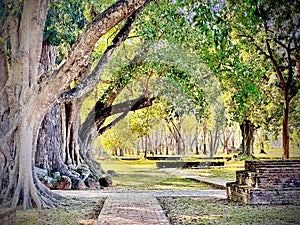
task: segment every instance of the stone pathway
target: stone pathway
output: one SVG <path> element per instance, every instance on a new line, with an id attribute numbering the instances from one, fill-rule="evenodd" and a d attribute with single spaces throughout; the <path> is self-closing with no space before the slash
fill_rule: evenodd
<path id="1" fill-rule="evenodd" d="M 169 222 L 164 212 L 160 206 L 157 200 L 154 196 L 149 193 L 140 193 L 129 192 L 125 193 L 118 193 L 110 196 L 105 202 L 98 219 L 98 224 L 101 225 L 150 225 L 168 225 Z"/>
<path id="2" fill-rule="evenodd" d="M 152 190 L 143 190 L 139 191 L 133 190 L 106 190 L 84 191 L 61 191 L 55 190 L 54 192 L 66 197 L 73 197 L 102 198 L 107 197 L 102 209 L 98 218 L 97 225 L 168 225 L 170 224 L 164 212 L 158 202 L 157 197 L 201 197 L 208 196 L 222 198 L 226 198 L 226 190 L 211 190 Z"/>
<path id="3" fill-rule="evenodd" d="M 138 190 L 106 190 L 84 191 L 53 191 L 65 197 L 74 197 L 78 196 L 90 198 L 101 197 L 107 197 L 99 216 L 97 222 L 98 225 L 168 225 L 170 224 L 164 212 L 158 202 L 157 197 L 179 197 L 177 196 L 199 197 L 208 196 L 222 198 L 226 198 L 226 190 L 221 190 L 212 189 L 210 190 Z M 225 189 L 227 181 L 219 179 L 198 177 L 194 174 L 188 173 L 181 170 L 168 170 L 168 172 L 187 178 L 197 180 L 212 185 L 221 189 Z"/>

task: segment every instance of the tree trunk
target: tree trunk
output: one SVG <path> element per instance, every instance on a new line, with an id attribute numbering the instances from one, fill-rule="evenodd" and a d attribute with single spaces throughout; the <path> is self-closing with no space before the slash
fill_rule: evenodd
<path id="1" fill-rule="evenodd" d="M 59 169 L 60 165 L 63 164 L 64 160 L 62 153 L 62 140 L 61 113 L 61 109 L 59 104 L 57 104 L 47 113 L 43 121 L 39 132 L 37 144 L 37 150 L 35 154 L 35 166 L 44 169 L 55 169 L 53 170 Z"/>
<path id="2" fill-rule="evenodd" d="M 245 120 L 240 126 L 240 127 L 242 134 L 242 150 L 241 154 L 244 156 L 251 156 L 251 152 L 254 141 L 254 134 L 255 128 L 253 123 L 249 120 Z"/>
<path id="3" fill-rule="evenodd" d="M 285 159 L 289 159 L 289 132 L 288 128 L 289 124 L 289 115 L 290 103 L 288 99 L 288 95 L 289 94 L 285 93 L 284 111 L 283 115 L 282 130 L 283 150 L 283 154 L 282 158 Z"/>
<path id="4" fill-rule="evenodd" d="M 227 152 L 225 153 L 229 154 L 229 141 L 231 136 L 233 132 L 233 128 L 230 132 L 229 128 L 226 128 L 224 134 L 224 145 L 223 152 Z M 234 144 L 232 147 L 234 148 Z"/>
<path id="5" fill-rule="evenodd" d="M 199 155 L 200 154 L 199 149 L 199 145 L 198 141 L 199 137 L 199 122 L 197 118 L 196 120 L 196 124 L 195 139 L 195 144 L 196 148 L 195 146 L 196 155 Z"/>
<path id="6" fill-rule="evenodd" d="M 218 130 L 217 129 L 214 133 L 214 136 L 212 131 L 210 131 L 210 157 L 212 157 L 216 154 L 218 146 L 218 142 L 219 138 L 218 134 Z"/>
<path id="7" fill-rule="evenodd" d="M 207 123 L 206 119 L 203 123 L 203 154 L 206 155 L 207 153 L 207 134 L 208 130 Z"/>
<path id="8" fill-rule="evenodd" d="M 114 26 L 129 16 L 137 9 L 150 2 L 146 0 L 119 1 L 108 9 L 99 14 L 81 35 L 78 41 L 60 68 L 55 72 L 53 76 L 46 77 L 38 82 L 40 76 L 39 72 L 39 64 L 41 57 L 42 42 L 45 22 L 48 6 L 48 1 L 25 0 L 21 6 L 18 1 L 14 7 L 23 11 L 21 12 L 9 12 L 10 14 L 6 21 L 8 34 L 1 32 L 1 38 L 10 43 L 9 47 L 2 44 L 0 53 L 2 58 L 7 58 L 9 50 L 9 55 L 12 61 L 4 60 L 5 64 L 0 63 L 0 77 L 4 84 L 1 83 L 1 100 L 0 118 L 6 121 L 0 120 L 1 135 L 0 140 L 1 159 L 4 163 L 0 176 L 0 180 L 1 188 L 0 203 L 7 203 L 9 197 L 13 197 L 11 203 L 13 207 L 22 201 L 24 209 L 31 206 L 54 205 L 58 203 L 56 195 L 52 193 L 41 184 L 33 172 L 34 161 L 33 157 L 35 153 L 37 145 L 38 132 L 43 119 L 48 110 L 53 107 L 60 95 L 68 88 L 70 84 L 82 71 L 86 70 L 88 62 L 94 46 L 101 37 Z"/>

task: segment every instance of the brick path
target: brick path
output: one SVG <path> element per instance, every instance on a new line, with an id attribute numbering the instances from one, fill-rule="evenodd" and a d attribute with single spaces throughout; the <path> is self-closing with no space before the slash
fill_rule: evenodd
<path id="1" fill-rule="evenodd" d="M 129 192 L 125 193 L 117 193 L 109 196 L 106 200 L 99 216 L 97 224 L 102 225 L 138 225 L 168 225 L 169 222 L 165 214 L 154 195 L 149 193 L 140 193 Z"/>
<path id="2" fill-rule="evenodd" d="M 210 189 L 212 190 L 106 190 L 84 191 L 77 191 L 73 190 L 69 191 L 61 191 L 55 190 L 54 192 L 66 197 L 74 197 L 78 196 L 90 198 L 102 198 L 107 197 L 99 216 L 98 219 L 97 225 L 166 225 L 170 224 L 164 212 L 157 201 L 156 197 L 174 197 L 183 196 L 196 197 L 211 196 L 221 198 L 226 198 L 226 190 L 216 190 Z"/>
<path id="3" fill-rule="evenodd" d="M 98 218 L 97 225 L 168 225 L 170 224 L 156 197 L 164 197 L 187 196 L 191 197 L 212 196 L 220 198 L 226 198 L 226 190 L 217 190 L 212 189 L 210 190 L 165 190 L 161 191 L 141 190 L 142 191 L 134 190 L 106 190 L 84 191 L 53 191 L 59 194 L 68 197 L 74 197 L 78 196 L 95 198 L 96 197 L 107 197 L 102 209 Z M 203 177 L 195 176 L 194 174 L 181 172 L 181 174 L 174 170 L 175 171 L 167 171 L 186 178 L 193 178 L 199 181 L 218 186 L 223 189 L 226 183 L 224 180 L 214 179 L 203 179 Z"/>

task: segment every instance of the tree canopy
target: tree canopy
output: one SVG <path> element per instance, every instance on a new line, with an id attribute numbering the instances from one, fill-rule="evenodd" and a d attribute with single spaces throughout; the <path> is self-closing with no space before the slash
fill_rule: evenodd
<path id="1" fill-rule="evenodd" d="M 226 127 L 233 122 L 238 123 L 243 137 L 242 154 L 251 155 L 255 130 L 262 129 L 269 131 L 281 130 L 283 145 L 283 158 L 288 160 L 290 139 L 295 142 L 300 133 L 299 129 L 300 45 L 300 2 L 295 0 L 279 1 L 262 0 L 240 1 L 223 0 L 195 1 L 163 0 L 128 0 L 108 1 L 86 0 L 48 1 L 26 0 L 21 1 L 0 1 L 0 106 L 0 161 L 3 166 L 0 170 L 0 203 L 15 206 L 22 201 L 24 208 L 46 206 L 59 204 L 59 196 L 54 195 L 36 175 L 34 168 L 37 164 L 52 170 L 56 169 L 74 179 L 69 166 L 87 165 L 93 173 L 90 178 L 95 180 L 104 172 L 93 157 L 94 143 L 99 136 L 104 136 L 103 143 L 109 148 L 135 148 L 134 141 L 146 145 L 151 133 L 159 149 L 177 145 L 178 154 L 186 152 L 186 146 L 198 148 L 200 122 L 202 126 L 202 143 L 206 153 L 206 143 L 210 134 L 210 153 L 214 153 L 223 129 L 224 143 L 228 141 Z M 192 125 L 190 130 L 184 125 L 184 121 Z"/>

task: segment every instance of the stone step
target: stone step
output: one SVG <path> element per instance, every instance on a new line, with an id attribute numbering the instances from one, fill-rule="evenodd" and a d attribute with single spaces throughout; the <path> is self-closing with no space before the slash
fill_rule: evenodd
<path id="1" fill-rule="evenodd" d="M 245 170 L 256 171 L 257 169 L 264 168 L 299 168 L 300 166 L 300 160 L 261 160 L 259 161 L 245 161 Z"/>
<path id="2" fill-rule="evenodd" d="M 263 188 L 300 188 L 300 173 L 295 172 L 294 170 L 289 172 L 275 172 L 261 173 L 250 171 L 245 171 L 236 171 L 236 183 L 239 185 L 246 185 L 250 187 Z"/>
<path id="3" fill-rule="evenodd" d="M 250 204 L 259 204 L 276 205 L 289 204 L 300 205 L 300 188 L 292 188 L 278 189 L 271 188 L 267 189 L 251 189 L 249 195 L 250 193 Z"/>
<path id="4" fill-rule="evenodd" d="M 235 183 L 237 182 L 231 182 L 227 183 L 227 195 L 228 199 L 233 201 L 245 203 L 243 204 L 250 204 L 250 187 L 245 185 L 239 185 Z"/>
<path id="5" fill-rule="evenodd" d="M 266 189 L 258 188 L 252 188 L 248 186 L 237 185 L 237 184 L 233 182 L 231 183 L 227 183 L 227 195 L 229 200 L 232 200 L 237 202 L 241 202 L 245 204 L 271 204 L 275 205 L 290 204 L 300 205 L 300 188 L 287 188 L 283 189 L 265 188 Z"/>
<path id="6" fill-rule="evenodd" d="M 251 171 L 246 171 L 247 170 L 243 171 L 236 171 L 236 183 L 239 185 L 245 185 L 251 187 L 255 187 L 257 184 L 257 175 L 256 173 Z"/>

